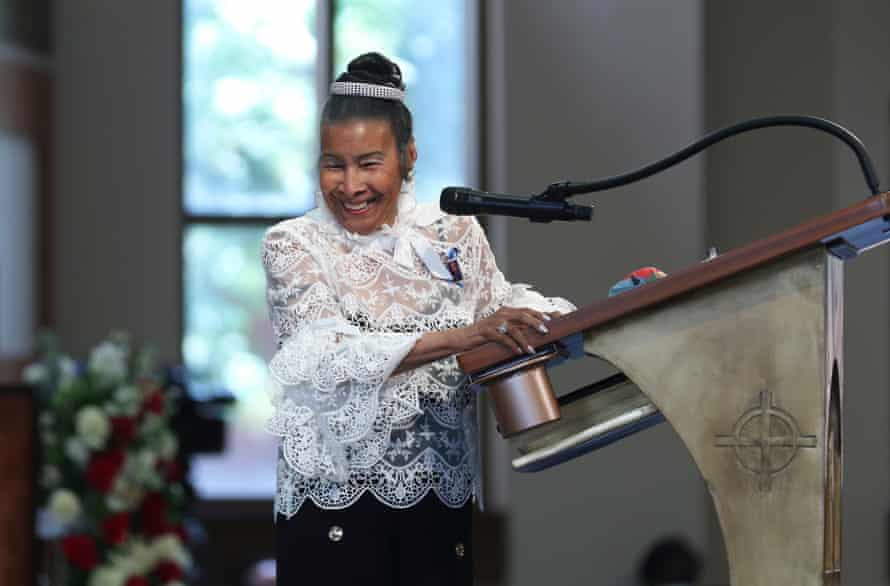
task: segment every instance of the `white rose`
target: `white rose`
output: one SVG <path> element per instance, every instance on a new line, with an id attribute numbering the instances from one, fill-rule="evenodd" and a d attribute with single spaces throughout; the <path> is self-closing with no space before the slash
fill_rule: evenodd
<path id="1" fill-rule="evenodd" d="M 118 554 L 113 556 L 113 560 L 115 567 L 127 572 L 128 575 L 144 575 L 150 572 L 156 564 L 158 559 L 153 549 L 140 540 L 132 539 L 128 543 L 129 546 L 127 550 Z"/>
<path id="2" fill-rule="evenodd" d="M 173 433 L 168 430 L 164 430 L 160 435 L 157 448 L 160 458 L 165 460 L 169 460 L 174 458 L 178 450 L 178 439 Z"/>
<path id="3" fill-rule="evenodd" d="M 50 431 L 45 431 L 41 434 L 44 445 L 51 446 L 55 445 L 57 438 L 56 434 Z"/>
<path id="4" fill-rule="evenodd" d="M 115 400 L 122 404 L 127 404 L 139 401 L 140 396 L 139 389 L 134 385 L 130 384 L 126 384 L 118 387 L 114 392 L 114 396 Z"/>
<path id="5" fill-rule="evenodd" d="M 44 488 L 50 489 L 56 486 L 61 481 L 61 475 L 57 467 L 50 465 L 43 466 L 41 473 L 41 483 Z"/>
<path id="6" fill-rule="evenodd" d="M 134 467 L 137 478 L 144 479 L 149 477 L 155 474 L 157 462 L 157 457 L 155 453 L 149 450 L 141 450 L 136 455 Z"/>
<path id="7" fill-rule="evenodd" d="M 106 503 L 110 509 L 118 512 L 134 510 L 144 497 L 144 489 L 132 480 L 124 475 L 119 475 L 115 480 L 110 493 L 106 499 Z"/>
<path id="8" fill-rule="evenodd" d="M 71 491 L 67 489 L 57 489 L 51 494 L 48 504 L 48 509 L 56 519 L 63 524 L 68 524 L 74 521 L 81 515 L 82 511 L 81 503 L 76 495 Z"/>
<path id="9" fill-rule="evenodd" d="M 142 422 L 141 433 L 143 437 L 152 435 L 165 426 L 165 422 L 162 417 L 154 413 L 145 413 L 145 415 Z"/>
<path id="10" fill-rule="evenodd" d="M 43 411 L 39 417 L 39 423 L 41 427 L 50 427 L 54 424 L 55 420 L 53 413 L 49 411 Z"/>
<path id="11" fill-rule="evenodd" d="M 108 551 L 107 564 L 113 567 L 117 570 L 124 573 L 129 576 L 135 574 L 135 570 L 131 566 L 129 559 L 130 551 L 139 538 L 131 535 L 124 543 Z"/>
<path id="12" fill-rule="evenodd" d="M 147 449 L 143 449 L 138 452 L 130 453 L 127 458 L 122 476 L 129 478 L 131 482 L 153 489 L 160 488 L 163 484 L 161 481 L 161 477 L 156 469 L 157 457 L 155 453 Z"/>
<path id="13" fill-rule="evenodd" d="M 23 371 L 22 375 L 25 382 L 31 385 L 38 385 L 44 383 L 48 377 L 48 371 L 45 365 L 41 363 L 34 363 L 27 366 Z"/>
<path id="14" fill-rule="evenodd" d="M 104 383 L 113 383 L 121 380 L 125 378 L 127 371 L 127 353 L 124 348 L 111 342 L 106 341 L 93 349 L 90 356 L 88 366 L 90 372 L 99 377 L 100 381 Z"/>
<path id="15" fill-rule="evenodd" d="M 64 356 L 59 359 L 58 365 L 59 369 L 59 387 L 64 388 L 70 385 L 77 377 L 77 370 L 78 370 L 76 361 L 69 357 Z"/>
<path id="16" fill-rule="evenodd" d="M 75 420 L 75 426 L 78 434 L 85 444 L 94 449 L 99 449 L 103 447 L 111 431 L 111 425 L 109 419 L 102 409 L 94 406 L 85 406 L 77 414 Z"/>
<path id="17" fill-rule="evenodd" d="M 167 559 L 173 561 L 184 568 L 188 568 L 192 563 L 191 557 L 187 549 L 183 546 L 182 542 L 178 536 L 173 534 L 167 534 L 157 538 L 153 541 L 151 546 L 158 560 Z"/>
<path id="18" fill-rule="evenodd" d="M 141 405 L 142 397 L 137 387 L 133 385 L 122 385 L 114 391 L 114 399 L 118 404 L 124 414 L 132 416 L 137 414 Z"/>
<path id="19" fill-rule="evenodd" d="M 102 566 L 93 570 L 89 577 L 88 586 L 123 586 L 130 576 L 117 568 L 108 566 Z"/>
<path id="20" fill-rule="evenodd" d="M 110 494 L 105 497 L 105 504 L 109 511 L 117 513 L 118 512 L 122 512 L 128 510 L 123 501 L 114 495 Z"/>
<path id="21" fill-rule="evenodd" d="M 73 462 L 81 466 L 85 465 L 89 456 L 89 452 L 85 444 L 77 438 L 69 438 L 65 444 L 65 453 Z"/>

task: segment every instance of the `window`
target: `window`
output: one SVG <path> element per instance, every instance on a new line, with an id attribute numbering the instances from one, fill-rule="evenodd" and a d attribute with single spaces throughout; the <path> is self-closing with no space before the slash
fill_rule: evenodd
<path id="1" fill-rule="evenodd" d="M 472 0 L 443 0 L 433 3 L 387 0 L 183 0 L 183 198 L 184 228 L 183 248 L 184 360 L 194 380 L 191 387 L 198 396 L 225 390 L 237 398 L 231 416 L 225 454 L 197 458 L 192 478 L 198 491 L 207 498 L 267 498 L 274 492 L 275 438 L 263 432 L 263 424 L 271 412 L 265 392 L 266 362 L 275 349 L 265 305 L 265 284 L 260 259 L 260 241 L 267 225 L 303 213 L 315 204 L 318 113 L 332 72 L 320 64 L 331 62 L 338 73 L 353 56 L 375 49 L 397 60 L 405 76 L 420 157 L 417 165 L 418 199 L 435 201 L 444 185 L 475 183 L 476 154 L 474 77 L 476 3 Z"/>

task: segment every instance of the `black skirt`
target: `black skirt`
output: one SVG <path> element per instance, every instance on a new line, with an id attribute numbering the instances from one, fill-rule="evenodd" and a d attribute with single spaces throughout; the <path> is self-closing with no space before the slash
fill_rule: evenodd
<path id="1" fill-rule="evenodd" d="M 471 539 L 472 507 L 470 502 L 456 510 L 445 505 L 432 492 L 415 506 L 405 509 L 394 509 L 380 503 L 373 495 L 366 493 L 354 505 L 342 510 L 319 509 L 307 498 L 296 515 L 289 519 L 279 516 L 276 521 L 277 586 L 321 585 L 326 586 L 374 586 L 472 586 L 472 544 Z"/>

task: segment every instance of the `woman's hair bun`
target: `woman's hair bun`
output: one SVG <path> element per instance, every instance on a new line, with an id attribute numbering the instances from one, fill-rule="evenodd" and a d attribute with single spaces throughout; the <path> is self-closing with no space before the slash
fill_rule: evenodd
<path id="1" fill-rule="evenodd" d="M 337 77 L 336 81 L 368 83 L 387 86 L 404 90 L 405 86 L 399 66 L 388 58 L 377 52 L 371 52 L 360 55 L 349 62 L 346 72 Z"/>

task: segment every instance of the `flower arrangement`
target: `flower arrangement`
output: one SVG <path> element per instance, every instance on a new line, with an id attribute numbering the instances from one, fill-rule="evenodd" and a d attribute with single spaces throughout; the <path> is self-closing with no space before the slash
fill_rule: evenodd
<path id="1" fill-rule="evenodd" d="M 39 528 L 42 537 L 55 540 L 61 550 L 53 584 L 59 586 L 182 586 L 192 563 L 183 526 L 185 499 L 182 466 L 177 458 L 178 440 L 169 427 L 178 388 L 164 385 L 152 372 L 152 351 L 133 352 L 126 334 L 114 334 L 94 348 L 85 367 L 57 351 L 54 338 L 43 336 L 41 360 L 25 368 L 25 379 L 39 390 L 41 410 L 39 420 L 43 459 L 40 482 L 42 507 Z"/>

